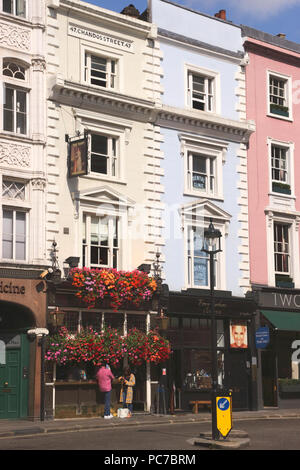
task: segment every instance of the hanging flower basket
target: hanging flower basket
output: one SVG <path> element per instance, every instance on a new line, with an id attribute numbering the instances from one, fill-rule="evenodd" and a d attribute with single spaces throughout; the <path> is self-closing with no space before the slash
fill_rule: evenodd
<path id="1" fill-rule="evenodd" d="M 89 364 L 96 366 L 106 363 L 114 367 L 119 367 L 122 361 L 126 356 L 130 364 L 135 365 L 140 365 L 145 362 L 151 362 L 157 364 L 166 360 L 170 357 L 171 351 L 171 347 L 169 341 L 159 335 L 157 331 L 151 331 L 147 334 L 135 328 L 130 330 L 127 336 L 123 337 L 119 331 L 110 327 L 101 332 L 95 331 L 91 328 L 86 329 L 81 332 L 74 335 L 69 333 L 67 329 L 63 326 L 57 334 L 49 338 L 45 356 L 45 360 L 50 361 L 62 366 L 78 366 L 83 367 Z"/>
<path id="2" fill-rule="evenodd" d="M 76 296 L 86 303 L 89 308 L 94 308 L 98 300 L 108 301 L 110 307 L 115 311 L 123 308 L 127 308 L 130 304 L 134 308 L 138 308 L 145 302 L 150 301 L 157 287 L 156 281 L 146 273 L 136 270 L 131 272 L 121 271 L 114 269 L 104 269 L 74 268 L 70 273 L 72 280 L 72 285 L 77 288 Z"/>

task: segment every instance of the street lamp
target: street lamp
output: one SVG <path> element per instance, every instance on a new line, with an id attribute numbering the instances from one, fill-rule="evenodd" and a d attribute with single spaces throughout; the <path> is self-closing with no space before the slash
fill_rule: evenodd
<path id="1" fill-rule="evenodd" d="M 211 317 L 211 343 L 212 365 L 211 373 L 212 381 L 211 402 L 212 424 L 212 440 L 218 440 L 219 434 L 217 427 L 217 417 L 216 402 L 218 383 L 218 373 L 217 350 L 217 332 L 215 312 L 215 298 L 214 294 L 215 280 L 215 260 L 214 258 L 217 253 L 222 251 L 221 248 L 221 239 L 222 235 L 220 231 L 214 228 L 211 218 L 208 229 L 204 230 L 204 242 L 202 251 L 209 255 L 210 277 L 210 295 Z"/>

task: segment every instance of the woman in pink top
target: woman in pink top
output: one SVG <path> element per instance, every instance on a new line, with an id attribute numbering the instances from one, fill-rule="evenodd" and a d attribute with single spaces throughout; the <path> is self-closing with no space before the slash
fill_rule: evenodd
<path id="1" fill-rule="evenodd" d="M 110 412 L 110 405 L 112 385 L 112 380 L 115 378 L 111 371 L 109 366 L 107 364 L 106 366 L 102 365 L 96 375 L 98 383 L 99 389 L 102 392 L 104 392 L 105 401 L 104 412 L 104 419 L 109 419 L 113 417 Z"/>

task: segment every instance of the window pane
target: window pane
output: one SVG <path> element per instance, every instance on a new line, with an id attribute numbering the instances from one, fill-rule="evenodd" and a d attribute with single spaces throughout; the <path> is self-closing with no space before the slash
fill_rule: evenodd
<path id="1" fill-rule="evenodd" d="M 206 157 L 199 156 L 195 155 L 193 155 L 193 170 L 197 172 L 206 173 Z"/>
<path id="2" fill-rule="evenodd" d="M 26 0 L 16 0 L 16 15 L 23 17 L 25 17 L 25 14 Z"/>
<path id="3" fill-rule="evenodd" d="M 16 122 L 17 129 L 17 133 L 22 134 L 26 134 L 26 115 L 22 113 L 17 113 L 17 124 Z"/>
<path id="4" fill-rule="evenodd" d="M 25 260 L 26 256 L 26 214 L 23 212 L 16 212 L 16 259 L 21 260 Z"/>
<path id="5" fill-rule="evenodd" d="M 99 156 L 93 155 L 92 154 L 91 163 L 91 171 L 103 174 L 107 174 L 107 159 L 108 158 Z"/>
<path id="6" fill-rule="evenodd" d="M 8 180 L 3 180 L 2 185 L 2 197 L 7 198 L 24 200 L 25 198 L 25 185 L 22 183 L 12 181 Z"/>
<path id="7" fill-rule="evenodd" d="M 12 6 L 13 0 L 3 0 L 3 11 L 7 13 L 11 13 L 12 15 L 13 11 L 13 7 Z"/>
<path id="8" fill-rule="evenodd" d="M 108 141 L 107 137 L 101 135 L 93 134 L 92 137 L 92 145 L 91 149 L 93 153 L 101 154 L 103 155 L 107 155 L 108 153 Z"/>
<path id="9" fill-rule="evenodd" d="M 17 100 L 17 111 L 19 112 L 26 113 L 26 93 L 22 91 L 17 90 L 16 94 Z"/>
<path id="10" fill-rule="evenodd" d="M 13 212 L 11 211 L 3 210 L 3 225 L 2 246 L 3 252 L 2 254 L 3 258 L 10 259 L 14 258 L 13 257 Z"/>
<path id="11" fill-rule="evenodd" d="M 13 132 L 14 130 L 14 116 L 12 111 L 9 111 L 4 109 L 4 122 L 3 126 L 4 130 Z"/>
<path id="12" fill-rule="evenodd" d="M 206 286 L 208 285 L 208 263 L 206 259 L 195 258 L 194 261 L 194 283 L 195 285 Z"/>

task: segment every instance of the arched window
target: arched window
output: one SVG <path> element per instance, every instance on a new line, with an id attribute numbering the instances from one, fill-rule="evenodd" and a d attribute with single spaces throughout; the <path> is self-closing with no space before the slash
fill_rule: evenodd
<path id="1" fill-rule="evenodd" d="M 23 80 L 25 80 L 25 67 L 22 66 L 16 63 L 7 60 L 3 60 L 3 75 L 13 78 Z"/>
<path id="2" fill-rule="evenodd" d="M 16 80 L 25 82 L 26 78 L 26 67 L 17 63 L 9 59 L 4 59 L 3 62 L 2 72 L 3 76 L 15 81 L 7 80 L 7 83 L 4 82 L 4 92 L 3 115 L 3 130 L 20 134 L 27 135 L 27 120 L 28 98 L 28 91 L 18 86 Z"/>

